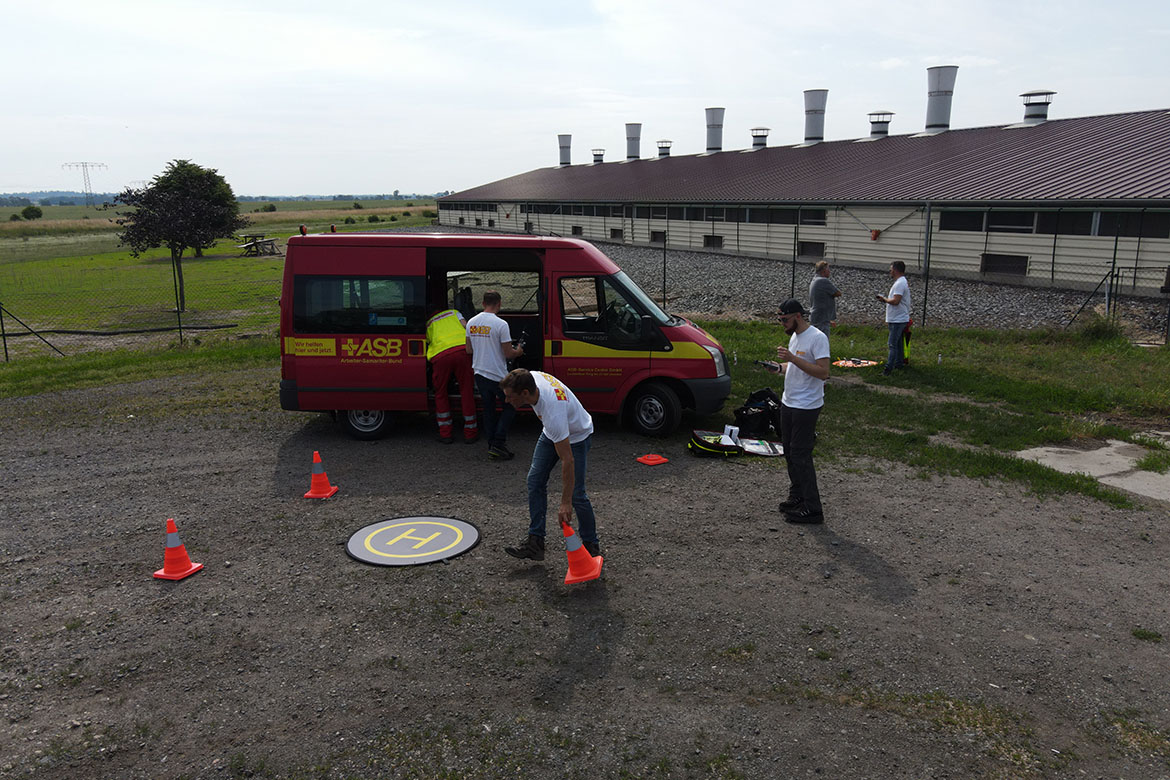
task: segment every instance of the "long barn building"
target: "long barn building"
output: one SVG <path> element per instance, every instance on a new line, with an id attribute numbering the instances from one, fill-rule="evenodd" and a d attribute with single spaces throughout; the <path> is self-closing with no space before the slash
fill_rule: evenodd
<path id="1" fill-rule="evenodd" d="M 930 68 L 926 130 L 906 135 L 887 135 L 891 113 L 872 113 L 870 138 L 822 142 L 825 90 L 806 91 L 805 142 L 794 146 L 766 146 L 767 128 L 753 128 L 751 149 L 722 150 L 722 109 L 708 109 L 707 152 L 671 156 L 669 141 L 658 141 L 658 157 L 640 157 L 640 125 L 627 125 L 627 160 L 607 163 L 596 149 L 593 164 L 569 164 L 569 136 L 561 136 L 561 164 L 517 175 L 448 196 L 439 201 L 439 223 L 499 231 L 578 236 L 588 240 L 811 261 L 824 258 L 846 265 L 883 267 L 900 258 L 912 272 L 1084 289 L 1112 282 L 1118 291 L 1155 295 L 1170 279 L 1170 110 L 1160 110 L 1053 120 L 1046 118 L 1052 92 L 1024 93 L 1025 119 L 1005 126 L 949 130 L 950 102 L 956 67 Z"/>

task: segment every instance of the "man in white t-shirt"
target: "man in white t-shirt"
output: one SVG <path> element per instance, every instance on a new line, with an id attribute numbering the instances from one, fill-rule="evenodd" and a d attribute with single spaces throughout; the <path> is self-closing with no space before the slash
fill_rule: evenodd
<path id="1" fill-rule="evenodd" d="M 507 403 L 499 383 L 507 373 L 507 361 L 523 355 L 523 347 L 513 347 L 509 324 L 498 316 L 502 303 L 500 292 L 489 290 L 483 295 L 483 311 L 469 320 L 466 329 L 466 348 L 471 357 L 475 384 L 483 404 L 484 428 L 488 438 L 489 458 L 496 460 L 510 460 L 515 456 L 506 446 L 507 435 L 516 410 Z M 496 410 L 497 402 L 503 406 L 497 418 Z"/>
<path id="2" fill-rule="evenodd" d="M 797 299 L 789 299 L 780 306 L 780 319 L 785 331 L 790 337 L 788 345 L 776 347 L 784 378 L 784 389 L 781 401 L 781 438 L 790 481 L 788 498 L 779 505 L 788 522 L 814 524 L 823 523 L 823 512 L 812 454 L 816 438 L 816 426 L 824 401 L 824 385 L 830 373 L 829 339 L 804 318 L 807 313 Z"/>
<path id="3" fill-rule="evenodd" d="M 526 540 L 516 547 L 506 547 L 505 551 L 514 557 L 543 561 L 547 505 L 547 483 L 557 460 L 561 460 L 562 492 L 557 520 L 571 524 L 573 509 L 577 514 L 581 542 L 592 557 L 600 554 L 594 511 L 585 489 L 587 458 L 594 428 L 591 417 L 570 389 L 553 376 L 543 372 L 530 372 L 525 369 L 514 369 L 500 383 L 508 403 L 515 408 L 530 404 L 544 426 L 535 446 L 527 481 L 530 524 Z"/>
<path id="4" fill-rule="evenodd" d="M 886 304 L 886 313 L 885 320 L 889 327 L 888 355 L 883 374 L 888 376 L 895 369 L 903 367 L 905 362 L 903 337 L 911 316 L 911 301 L 908 283 L 905 277 L 905 262 L 895 260 L 890 266 L 889 275 L 894 280 L 887 297 L 876 293 L 876 298 Z"/>

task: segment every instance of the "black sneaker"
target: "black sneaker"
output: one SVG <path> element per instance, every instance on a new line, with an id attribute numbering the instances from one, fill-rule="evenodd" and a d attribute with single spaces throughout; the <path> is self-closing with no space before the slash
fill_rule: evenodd
<path id="1" fill-rule="evenodd" d="M 511 460 L 514 456 L 514 454 L 502 446 L 497 445 L 489 447 L 488 455 L 491 460 Z"/>
<path id="2" fill-rule="evenodd" d="M 504 551 L 511 556 L 522 559 L 529 559 L 537 561 L 543 561 L 545 556 L 545 551 L 544 538 L 539 536 L 532 535 L 528 535 L 525 541 L 520 545 L 513 547 L 505 547 Z"/>
<path id="3" fill-rule="evenodd" d="M 799 507 L 799 508 L 786 512 L 786 521 L 790 523 L 801 524 L 819 524 L 823 523 L 823 513 L 819 511 L 815 512 L 805 507 Z"/>
<path id="4" fill-rule="evenodd" d="M 592 557 L 598 557 L 600 554 L 599 549 L 599 542 L 584 542 L 583 540 L 582 545 Z"/>
<path id="5" fill-rule="evenodd" d="M 437 438 L 438 441 L 443 444 L 452 444 L 454 440 L 452 436 L 446 436 L 438 435 Z"/>
<path id="6" fill-rule="evenodd" d="M 800 507 L 802 503 L 802 499 L 791 497 L 779 503 L 779 508 L 783 513 Z"/>

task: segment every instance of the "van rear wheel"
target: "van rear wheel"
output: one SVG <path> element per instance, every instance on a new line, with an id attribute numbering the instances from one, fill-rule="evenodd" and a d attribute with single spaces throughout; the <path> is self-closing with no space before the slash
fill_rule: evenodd
<path id="1" fill-rule="evenodd" d="M 389 431 L 391 427 L 391 421 L 390 414 L 384 410 L 344 410 L 338 413 L 343 429 L 352 437 L 361 440 L 374 440 L 384 437 Z"/>
<path id="2" fill-rule="evenodd" d="M 667 385 L 657 382 L 650 382 L 636 389 L 629 403 L 629 417 L 632 429 L 645 436 L 665 436 L 677 429 L 681 419 L 681 405 L 677 393 Z"/>

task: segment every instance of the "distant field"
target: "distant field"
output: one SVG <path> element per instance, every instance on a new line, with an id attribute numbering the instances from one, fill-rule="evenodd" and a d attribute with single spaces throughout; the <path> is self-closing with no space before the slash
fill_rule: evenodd
<path id="1" fill-rule="evenodd" d="M 283 256 L 244 257 L 240 239 L 223 239 L 198 258 L 189 249 L 183 257 L 186 309 L 178 314 L 169 250 L 160 247 L 135 258 L 119 244 L 115 213 L 74 206 L 42 207 L 46 216 L 36 221 L 0 222 L 0 302 L 8 312 L 4 321 L 10 357 L 52 353 L 52 348 L 28 332 L 28 327 L 46 336 L 51 344 L 67 354 L 128 345 L 131 340 L 178 339 L 173 332 L 161 336 L 69 334 L 58 331 L 92 331 L 106 333 L 177 327 L 231 327 L 223 332 L 233 334 L 274 334 Z M 282 253 L 285 239 L 298 233 L 302 223 L 309 232 L 327 232 L 333 224 L 339 232 L 427 225 L 431 222 L 435 202 L 363 201 L 362 209 L 353 209 L 353 201 L 279 201 L 275 212 L 249 212 L 265 203 L 240 204 L 253 225 L 240 232 L 276 238 Z"/>
<path id="2" fill-rule="evenodd" d="M 44 217 L 35 221 L 7 221 L 8 209 L 0 209 L 0 265 L 14 261 L 62 259 L 115 252 L 118 248 L 116 209 L 105 210 L 74 206 L 43 206 Z M 262 233 L 269 237 L 285 238 L 298 232 L 303 223 L 309 232 L 324 232 L 335 224 L 339 231 L 429 224 L 431 217 L 423 216 L 423 211 L 436 211 L 435 201 L 397 201 L 375 200 L 359 201 L 364 208 L 354 210 L 352 201 L 311 201 L 273 201 L 277 208 L 275 212 L 252 211 L 267 205 L 265 201 L 241 203 L 241 213 L 253 223 L 244 233 Z M 369 223 L 370 216 L 378 216 L 379 222 Z M 354 224 L 345 224 L 346 217 L 354 219 Z"/>

